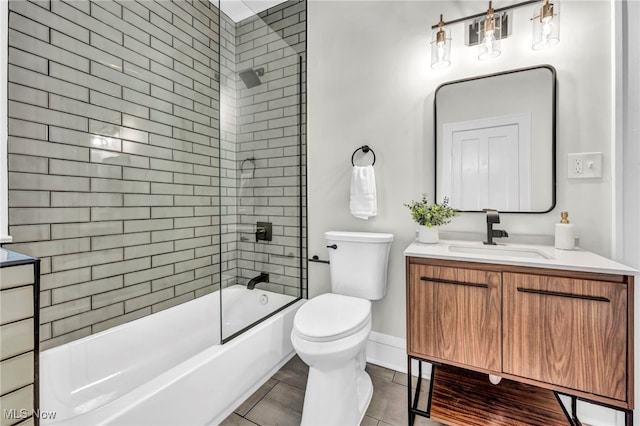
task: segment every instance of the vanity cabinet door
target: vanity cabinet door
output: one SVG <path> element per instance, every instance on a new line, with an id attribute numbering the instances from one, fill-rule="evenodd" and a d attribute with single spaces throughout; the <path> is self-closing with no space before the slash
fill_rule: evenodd
<path id="1" fill-rule="evenodd" d="M 503 326 L 504 339 L 503 364 L 506 373 L 570 388 L 623 401 L 627 401 L 627 284 L 505 272 L 503 278 L 504 321 Z"/>
<path id="2" fill-rule="evenodd" d="M 458 268 L 442 267 L 420 264 L 410 264 L 409 295 L 409 353 L 436 361 L 441 360 L 492 371 L 501 371 L 501 274 L 497 272 Z"/>

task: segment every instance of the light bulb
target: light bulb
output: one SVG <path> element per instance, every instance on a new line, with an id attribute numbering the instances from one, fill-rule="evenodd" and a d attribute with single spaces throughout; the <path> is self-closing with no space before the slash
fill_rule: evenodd
<path id="1" fill-rule="evenodd" d="M 443 42 L 438 42 L 437 45 L 437 54 L 438 60 L 439 62 L 444 60 L 445 56 L 445 49 L 444 47 L 445 43 Z"/>
<path id="2" fill-rule="evenodd" d="M 487 50 L 487 53 L 490 55 L 493 49 L 493 45 L 494 37 L 493 31 L 492 31 L 485 34 L 484 43 Z"/>
<path id="3" fill-rule="evenodd" d="M 434 33 L 434 39 L 431 43 L 431 67 L 435 69 L 447 68 L 450 64 L 450 38 L 447 38 L 447 35 L 444 29 L 444 22 L 441 14 L 437 32 Z"/>
<path id="4" fill-rule="evenodd" d="M 552 4 L 550 0 L 546 0 L 540 9 L 534 9 L 533 26 L 533 41 L 532 48 L 535 50 L 543 49 L 555 45 L 559 40 L 559 5 L 558 0 L 556 0 Z"/>
<path id="5" fill-rule="evenodd" d="M 491 0 L 489 3 L 489 7 L 486 18 L 478 24 L 482 26 L 482 30 L 477 34 L 482 35 L 482 39 L 480 43 L 478 43 L 478 50 L 479 52 L 478 59 L 483 60 L 499 56 L 501 52 L 500 50 L 501 26 L 501 16 L 499 15 L 495 16 Z"/>

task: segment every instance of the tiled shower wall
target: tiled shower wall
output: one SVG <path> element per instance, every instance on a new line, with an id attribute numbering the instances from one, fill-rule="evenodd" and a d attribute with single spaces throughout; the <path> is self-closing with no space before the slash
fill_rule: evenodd
<path id="1" fill-rule="evenodd" d="M 300 226 L 300 216 L 306 216 L 305 197 L 300 198 L 299 187 L 305 188 L 304 176 L 299 166 L 305 166 L 306 126 L 306 70 L 302 67 L 306 62 L 306 1 L 290 0 L 237 24 L 235 48 L 237 72 L 247 69 L 264 69 L 261 85 L 248 89 L 241 80 L 236 82 L 236 151 L 235 176 L 237 180 L 238 248 L 238 277 L 245 282 L 264 271 L 270 274 L 269 289 L 296 296 L 300 295 L 300 278 L 305 272 L 300 260 L 305 259 L 306 253 L 300 253 L 300 237 L 306 238 L 306 228 Z M 273 242 L 255 242 L 254 232 L 257 221 L 273 223 Z"/>
<path id="2" fill-rule="evenodd" d="M 270 283 L 259 287 L 296 296 L 300 295 L 300 276 L 305 277 L 306 267 L 300 267 L 300 257 L 305 258 L 307 252 L 300 253 L 300 214 L 306 227 L 306 199 L 300 200 L 300 184 L 305 189 L 306 145 L 306 69 L 306 1 L 290 0 L 236 24 L 223 13 L 221 19 L 221 95 L 223 107 L 221 111 L 221 182 L 222 280 L 223 286 L 237 284 L 246 285 L 249 280 L 263 272 L 270 273 Z M 247 88 L 237 74 L 242 70 L 262 68 L 265 72 L 260 86 Z M 255 233 L 258 221 L 272 223 L 274 238 L 269 242 L 255 242 Z M 306 228 L 302 228 L 302 238 L 306 240 Z M 304 65 L 300 70 L 298 60 Z"/>
<path id="3" fill-rule="evenodd" d="M 41 338 L 45 349 L 169 307 L 214 290 L 219 281 L 218 198 L 219 95 L 217 90 L 218 50 L 218 11 L 206 1 L 187 2 L 81 1 L 14 1 L 10 2 L 9 57 L 9 221 L 15 243 L 7 248 L 42 258 L 41 301 Z"/>
<path id="4" fill-rule="evenodd" d="M 242 225 L 237 207 L 240 161 L 253 155 L 267 171 L 273 165 L 280 175 L 253 182 L 250 218 L 274 221 L 275 241 L 255 245 L 265 253 L 275 251 L 275 261 L 295 239 L 291 206 L 279 205 L 274 209 L 264 210 L 269 185 L 284 196 L 295 174 L 289 164 L 275 165 L 301 148 L 283 136 L 294 128 L 281 122 L 282 137 L 262 138 L 262 129 L 245 133 L 247 123 L 236 103 L 238 55 L 252 56 L 234 46 L 241 43 L 240 27 L 222 15 L 219 39 L 218 10 L 205 0 L 183 1 L 21 1 L 10 1 L 9 58 L 9 180 L 10 230 L 15 242 L 7 248 L 42 258 L 41 329 L 42 348 L 52 347 L 183 302 L 216 289 L 220 279 L 219 253 L 222 247 L 222 275 L 230 280 L 268 258 L 253 258 L 238 229 Z M 262 14 L 280 16 L 277 31 L 286 37 L 298 37 L 299 49 L 304 43 L 303 33 L 284 34 L 289 23 L 304 16 L 293 1 Z M 218 69 L 218 39 L 221 43 L 222 98 L 229 101 L 219 116 Z M 291 266 L 274 267 L 286 287 Z M 274 95 L 279 89 L 263 84 L 266 96 Z M 273 148 L 282 150 L 282 160 L 269 156 Z M 217 213 L 223 212 L 222 246 Z M 288 8 L 297 12 L 295 20 L 283 11 Z M 223 178 L 220 198 L 218 191 L 220 173 Z M 220 126 L 224 137 L 220 145 Z"/>

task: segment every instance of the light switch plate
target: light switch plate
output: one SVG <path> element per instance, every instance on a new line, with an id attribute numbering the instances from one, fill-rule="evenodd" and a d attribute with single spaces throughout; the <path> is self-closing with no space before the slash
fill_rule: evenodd
<path id="1" fill-rule="evenodd" d="M 574 153 L 568 154 L 568 178 L 572 179 L 577 178 L 598 178 L 602 177 L 602 152 L 591 152 L 589 153 Z"/>

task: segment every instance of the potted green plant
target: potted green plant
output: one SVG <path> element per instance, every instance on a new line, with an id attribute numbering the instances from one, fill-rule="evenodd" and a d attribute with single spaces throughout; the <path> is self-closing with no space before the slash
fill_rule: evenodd
<path id="1" fill-rule="evenodd" d="M 423 192 L 421 201 L 412 200 L 410 203 L 404 205 L 409 208 L 412 218 L 420 225 L 417 238 L 419 242 L 428 243 L 437 243 L 439 240 L 439 227 L 450 222 L 452 218 L 456 215 L 456 211 L 449 206 L 449 201 L 448 197 L 444 197 L 442 203 L 437 203 L 429 204 L 427 194 Z"/>

